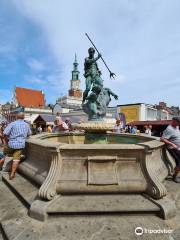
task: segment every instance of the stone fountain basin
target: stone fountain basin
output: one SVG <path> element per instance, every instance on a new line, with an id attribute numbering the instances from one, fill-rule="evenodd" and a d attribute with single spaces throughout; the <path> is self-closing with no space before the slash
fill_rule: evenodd
<path id="1" fill-rule="evenodd" d="M 156 139 L 149 137 L 139 135 L 119 134 L 110 133 L 106 135 L 106 143 L 99 141 L 97 134 L 94 141 L 89 144 L 84 133 L 67 133 L 65 134 L 44 134 L 33 136 L 27 140 L 27 147 L 26 149 L 27 159 L 20 164 L 18 171 L 39 185 L 39 198 L 50 200 L 57 194 L 63 194 L 112 193 L 145 193 L 154 198 L 159 199 L 166 196 L 167 192 L 163 182 L 166 177 L 173 171 L 175 164 L 173 159 L 165 149 L 163 143 Z"/>

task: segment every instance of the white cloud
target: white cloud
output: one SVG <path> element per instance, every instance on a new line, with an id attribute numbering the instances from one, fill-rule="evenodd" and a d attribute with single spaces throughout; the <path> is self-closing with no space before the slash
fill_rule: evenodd
<path id="1" fill-rule="evenodd" d="M 62 80 L 62 76 L 61 72 L 55 71 L 52 73 L 43 75 L 39 74 L 37 74 L 25 75 L 23 78 L 24 82 L 28 83 L 29 84 L 35 88 L 43 90 L 48 97 L 48 101 L 46 102 L 54 103 L 56 99 L 57 100 L 60 95 L 64 95 L 64 89 L 66 88 L 67 82 L 67 81 Z M 69 85 L 69 82 L 68 83 Z"/>
<path id="2" fill-rule="evenodd" d="M 18 6 L 21 13 L 28 17 L 41 27 L 46 35 L 51 49 L 60 64 L 63 64 L 71 66 L 73 59 L 74 53 L 77 52 L 79 60 L 82 64 L 84 58 L 87 54 L 87 48 L 91 45 L 84 35 L 86 31 L 95 39 L 103 52 L 104 56 L 111 56 L 113 50 L 114 53 L 114 45 L 111 43 L 118 44 L 118 39 L 114 36 L 119 34 L 116 28 L 121 18 L 117 19 L 117 11 L 120 7 L 117 0 L 112 7 L 111 1 L 104 0 L 96 1 L 86 1 L 86 4 L 81 0 L 73 2 L 69 0 L 65 1 L 54 0 L 53 2 L 48 0 L 44 1 L 41 0 L 37 1 L 33 0 L 29 1 L 21 1 L 15 0 L 16 6 Z M 103 4 L 104 8 L 101 8 Z"/>
<path id="3" fill-rule="evenodd" d="M 33 58 L 32 58 L 28 60 L 27 63 L 28 67 L 33 71 L 35 71 L 39 72 L 45 70 L 46 68 L 45 64 L 43 62 Z"/>

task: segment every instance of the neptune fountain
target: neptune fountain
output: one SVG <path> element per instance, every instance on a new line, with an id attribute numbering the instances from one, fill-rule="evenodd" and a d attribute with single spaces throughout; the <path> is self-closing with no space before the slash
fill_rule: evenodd
<path id="1" fill-rule="evenodd" d="M 44 221 L 51 215 L 72 214 L 77 213 L 81 214 L 128 213 L 154 213 L 159 214 L 165 219 L 172 217 L 175 213 L 175 209 L 173 203 L 166 198 L 167 192 L 164 181 L 167 176 L 172 173 L 175 163 L 173 159 L 166 150 L 163 143 L 154 138 L 141 135 L 121 134 L 117 134 L 113 133 L 113 125 L 103 120 L 112 96 L 116 99 L 119 97 L 109 89 L 104 87 L 102 76 L 97 64 L 98 59 L 102 58 L 101 53 L 95 58 L 95 49 L 91 47 L 88 51 L 90 55 L 85 59 L 84 70 L 85 70 L 86 88 L 83 95 L 83 109 L 88 115 L 89 121 L 75 125 L 76 129 L 85 130 L 66 133 L 46 133 L 33 136 L 27 140 L 27 159 L 18 166 L 19 177 L 27 179 L 29 184 L 33 183 L 31 199 L 28 200 L 27 190 L 22 190 L 17 194 L 22 196 L 28 207 L 30 216 L 39 220 Z M 2 180 L 11 184 L 4 175 Z"/>

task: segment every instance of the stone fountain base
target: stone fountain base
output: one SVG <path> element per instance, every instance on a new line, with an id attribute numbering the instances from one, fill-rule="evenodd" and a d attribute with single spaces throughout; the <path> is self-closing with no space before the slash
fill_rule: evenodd
<path id="1" fill-rule="evenodd" d="M 142 201 L 149 202 L 147 198 L 155 204 L 157 212 L 162 212 L 165 219 L 174 214 L 174 205 L 169 202 L 166 197 L 167 191 L 163 183 L 165 178 L 172 173 L 176 163 L 164 148 L 164 144 L 152 138 L 141 136 L 118 134 L 106 134 L 106 143 L 98 142 L 89 143 L 84 133 L 68 134 L 45 134 L 33 136 L 27 142 L 27 159 L 20 164 L 18 171 L 23 176 L 35 185 L 37 190 L 35 199 L 31 199 L 30 208 L 30 215 L 38 219 L 44 220 L 48 214 L 49 207 L 53 206 L 53 213 L 60 212 L 61 204 L 68 204 L 63 206 L 66 213 L 71 209 L 74 213 L 78 212 L 98 212 L 105 213 L 105 207 L 108 212 L 127 212 L 128 208 L 123 210 L 123 206 L 121 200 L 126 202 L 127 194 L 131 198 L 135 197 L 134 206 L 134 210 L 141 211 L 138 206 L 139 203 L 138 198 L 145 199 Z M 74 209 L 69 208 L 74 198 L 75 202 Z M 117 204 L 115 208 L 114 201 L 121 198 Z M 12 185 L 14 181 L 11 181 L 7 184 Z M 108 199 L 113 200 L 111 205 Z M 98 205 L 92 204 L 99 201 Z M 153 207 L 149 212 L 154 212 Z M 8 181 L 4 176 L 4 181 Z M 90 200 L 86 204 L 86 199 Z M 83 203 L 78 206 L 78 202 Z M 93 134 L 92 132 L 86 134 Z"/>
<path id="2" fill-rule="evenodd" d="M 38 187 L 28 180 L 21 175 L 17 174 L 16 178 L 12 181 L 9 180 L 8 174 L 3 174 L 2 178 L 3 182 L 7 185 L 18 198 L 29 210 L 29 216 L 40 221 L 45 221 L 50 219 L 65 216 L 73 216 L 75 215 L 81 217 L 88 215 L 89 216 L 94 216 L 101 217 L 99 216 L 122 215 L 133 215 L 155 215 L 159 216 L 164 219 L 169 219 L 175 216 L 176 209 L 174 204 L 171 200 L 166 197 L 160 200 L 155 200 L 145 195 L 132 193 L 131 195 L 127 194 L 74 194 L 65 194 L 57 195 L 50 201 L 46 201 L 38 198 Z"/>

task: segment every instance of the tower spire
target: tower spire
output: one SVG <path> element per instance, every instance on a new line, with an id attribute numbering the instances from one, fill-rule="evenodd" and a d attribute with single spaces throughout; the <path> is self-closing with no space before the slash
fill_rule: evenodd
<path id="1" fill-rule="evenodd" d="M 76 71 L 74 72 L 79 72 L 78 69 L 78 65 L 79 65 L 77 61 L 77 56 L 75 52 L 75 57 L 73 65 L 73 71 L 71 72 Z"/>
<path id="2" fill-rule="evenodd" d="M 78 67 L 77 56 L 75 52 L 75 57 L 73 65 L 72 78 L 72 80 L 78 80 L 79 78 L 79 72 Z"/>
<path id="3" fill-rule="evenodd" d="M 75 52 L 75 59 L 74 63 L 77 63 L 77 56 Z"/>
<path id="4" fill-rule="evenodd" d="M 75 52 L 75 56 L 73 64 L 72 76 L 71 81 L 69 93 L 69 96 L 74 97 L 80 99 L 82 98 L 82 92 L 80 88 L 80 84 L 79 73 L 80 73 L 78 69 L 78 65 L 79 65 L 77 60 L 77 56 Z"/>

